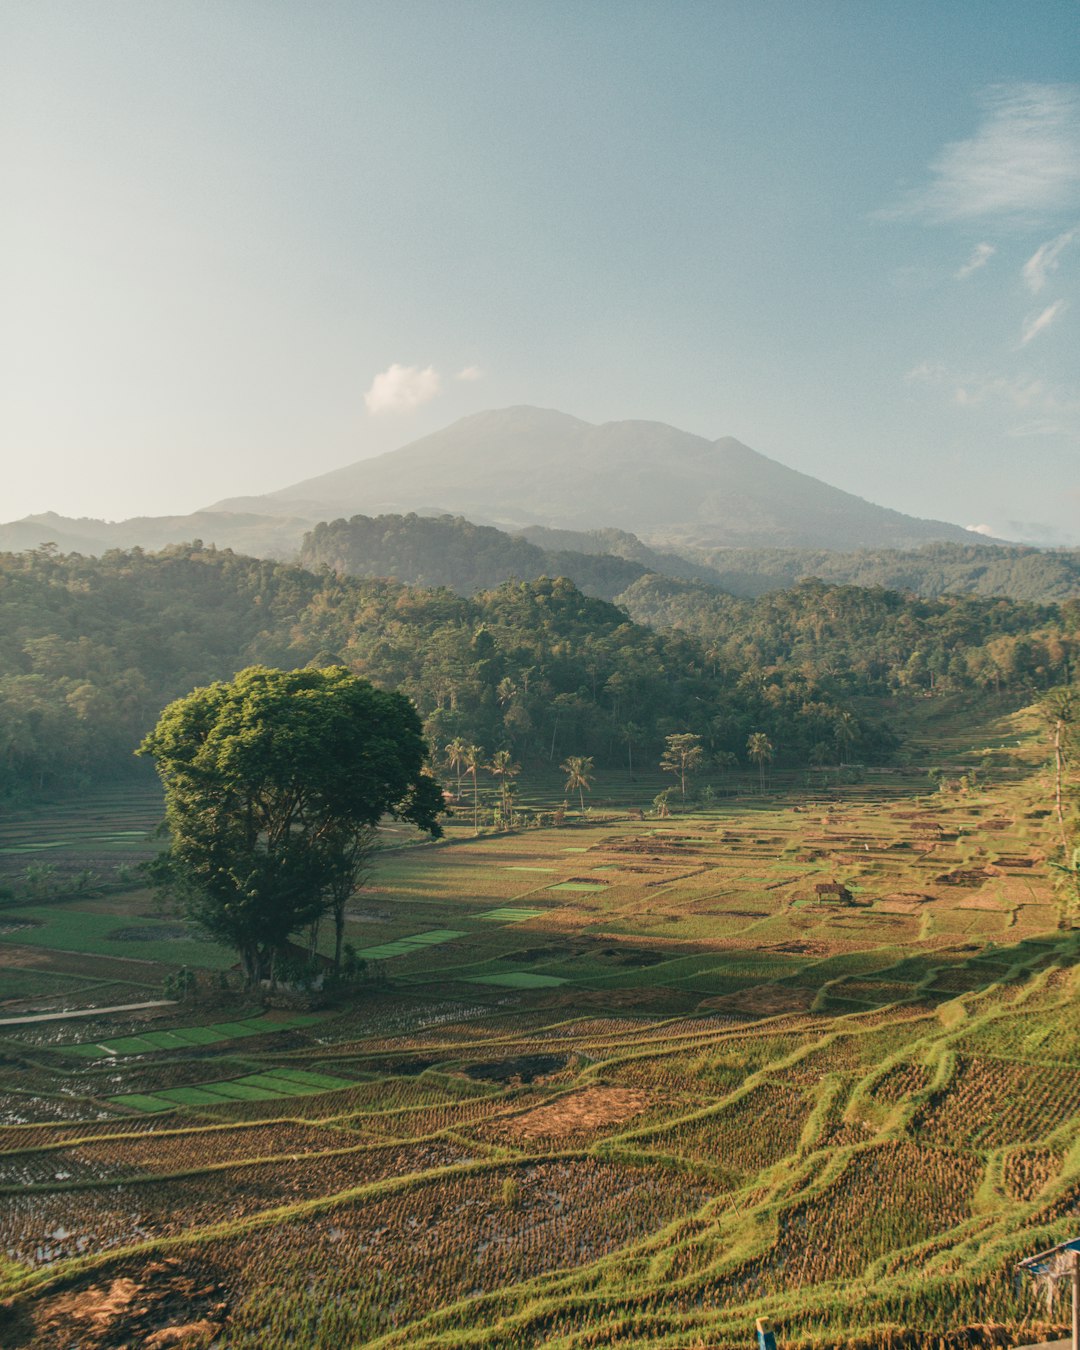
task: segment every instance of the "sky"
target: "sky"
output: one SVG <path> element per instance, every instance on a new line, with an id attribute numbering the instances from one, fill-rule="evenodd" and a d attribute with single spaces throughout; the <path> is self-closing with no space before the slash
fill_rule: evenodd
<path id="1" fill-rule="evenodd" d="M 733 435 L 764 454 L 880 504 L 1032 542 L 1080 544 L 1080 9 L 1074 0 L 513 0 L 123 0 L 3 0 L 0 20 L 0 520 L 48 510 L 108 518 L 189 512 L 226 497 L 262 493 L 406 443 L 473 411 L 522 403 L 556 408 L 594 422 L 644 417 L 712 438 Z"/>

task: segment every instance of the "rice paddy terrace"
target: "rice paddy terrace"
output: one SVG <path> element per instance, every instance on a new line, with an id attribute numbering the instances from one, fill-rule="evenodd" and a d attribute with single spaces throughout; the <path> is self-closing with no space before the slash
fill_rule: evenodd
<path id="1" fill-rule="evenodd" d="M 747 1346 L 756 1315 L 771 1315 L 788 1345 L 929 1345 L 1035 1341 L 1063 1326 L 1010 1277 L 1013 1261 L 1080 1229 L 1080 993 L 1073 970 L 1079 945 L 1044 866 L 1050 825 L 1026 754 L 1000 755 L 1019 723 L 997 739 L 999 770 L 975 787 L 925 795 L 926 780 L 885 774 L 837 793 L 794 787 L 667 819 L 611 817 L 475 839 L 462 823 L 441 846 L 390 850 L 349 914 L 349 938 L 384 979 L 349 1007 L 278 1013 L 231 998 L 0 1027 L 0 1238 L 6 1299 L 0 1310 L 0 1346 L 305 1347 Z M 13 904 L 3 911 L 4 1017 L 160 997 L 161 974 L 182 961 L 213 972 L 230 956 L 151 912 L 142 893 Z"/>

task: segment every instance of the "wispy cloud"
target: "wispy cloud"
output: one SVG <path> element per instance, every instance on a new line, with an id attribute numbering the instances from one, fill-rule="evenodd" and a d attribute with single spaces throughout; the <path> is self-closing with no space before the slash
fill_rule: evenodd
<path id="1" fill-rule="evenodd" d="M 1025 321 L 1021 330 L 1020 346 L 1025 346 L 1041 333 L 1047 329 L 1066 308 L 1066 301 L 1059 299 L 1044 309 L 1038 314 Z"/>
<path id="2" fill-rule="evenodd" d="M 1031 222 L 1080 201 L 1080 86 L 1060 84 L 1013 83 L 989 87 L 979 98 L 983 118 L 973 137 L 947 144 L 930 166 L 931 182 L 904 195 L 896 205 L 882 213 L 891 218 L 919 218 L 939 222 L 992 218 Z"/>
<path id="3" fill-rule="evenodd" d="M 909 371 L 905 377 L 908 383 L 930 385 L 946 389 L 955 404 L 962 407 L 978 407 L 989 403 L 1004 404 L 1017 411 L 1044 410 L 1054 401 L 1043 379 L 1023 377 L 1010 378 L 999 376 L 954 372 L 941 363 L 924 362 Z"/>
<path id="4" fill-rule="evenodd" d="M 414 366 L 405 366 L 395 363 L 386 370 L 376 375 L 364 398 L 368 412 L 373 415 L 391 414 L 408 411 L 430 401 L 440 392 L 441 378 L 432 365 L 422 369 Z"/>
<path id="5" fill-rule="evenodd" d="M 963 280 L 986 265 L 996 252 L 996 246 L 983 242 L 976 245 L 968 259 L 957 271 L 954 275 L 956 280 Z"/>
<path id="6" fill-rule="evenodd" d="M 454 378 L 459 381 L 471 382 L 479 380 L 483 378 L 485 373 L 481 368 L 475 365 L 469 365 L 460 370 Z"/>
<path id="7" fill-rule="evenodd" d="M 980 410 L 993 416 L 999 433 L 1014 438 L 1062 436 L 1080 440 L 1080 390 L 1049 383 L 1045 379 L 1028 375 L 1006 376 L 989 373 L 958 372 L 941 363 L 923 362 L 906 373 L 906 383 L 936 388 L 943 392 L 956 407 L 976 411 Z"/>
<path id="8" fill-rule="evenodd" d="M 1025 281 L 1033 294 L 1038 294 L 1044 287 L 1050 273 L 1057 270 L 1061 253 L 1077 238 L 1079 232 L 1077 228 L 1073 228 L 1042 245 L 1023 266 L 1022 273 Z"/>

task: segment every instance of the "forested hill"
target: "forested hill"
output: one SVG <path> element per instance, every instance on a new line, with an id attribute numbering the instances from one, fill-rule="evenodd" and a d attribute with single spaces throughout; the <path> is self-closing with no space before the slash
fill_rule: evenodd
<path id="1" fill-rule="evenodd" d="M 361 515 L 319 524 L 305 536 L 298 561 L 312 571 L 324 565 L 339 573 L 359 577 L 386 577 L 421 586 L 443 586 L 466 597 L 513 578 L 522 579 L 544 575 L 569 577 L 585 594 L 611 599 L 649 570 L 643 563 L 610 554 L 546 549 L 492 527 L 476 525 L 459 516 L 424 517 L 411 514 L 370 517 Z"/>
<path id="2" fill-rule="evenodd" d="M 1080 605 L 1040 606 L 970 600 L 915 601 L 893 593 L 813 584 L 754 602 L 739 601 L 708 587 L 655 576 L 640 577 L 626 593 L 637 622 L 618 606 L 587 596 L 566 579 L 508 583 L 471 598 L 384 581 L 361 580 L 187 546 L 157 553 L 112 552 L 99 559 L 38 551 L 0 556 L 0 795 L 66 790 L 131 768 L 131 752 L 170 699 L 255 662 L 285 668 L 342 662 L 382 686 L 401 688 L 417 702 L 437 762 L 449 740 L 460 737 L 490 752 L 504 747 L 526 764 L 592 754 L 599 764 L 656 761 L 667 733 L 696 732 L 712 756 L 744 761 L 749 733 L 763 731 L 774 744 L 778 765 L 830 759 L 841 745 L 850 758 L 879 759 L 894 748 L 889 699 L 909 689 L 985 689 L 1007 691 L 1024 703 L 1038 690 L 1066 680 L 1080 637 Z"/>
<path id="3" fill-rule="evenodd" d="M 693 553 L 712 569 L 712 577 L 701 577 L 736 595 L 750 597 L 788 588 L 812 576 L 835 583 L 883 587 L 931 598 L 947 595 L 1005 596 L 1020 601 L 1051 602 L 1080 597 L 1080 549 L 1043 549 L 952 543 L 932 543 L 913 550 L 867 549 L 846 553 L 829 550 L 769 549 L 698 549 Z M 673 575 L 683 575 L 671 568 L 652 568 Z"/>
<path id="4" fill-rule="evenodd" d="M 490 752 L 507 747 L 521 762 L 558 762 L 569 754 L 593 755 L 599 763 L 621 763 L 629 753 L 657 758 L 667 732 L 698 730 L 710 751 L 740 755 L 752 730 L 763 730 L 774 742 L 778 762 L 798 763 L 815 744 L 828 742 L 842 716 L 846 743 L 866 759 L 887 754 L 895 741 L 877 716 L 853 716 L 802 674 L 774 671 L 767 680 L 740 684 L 738 671 L 720 668 L 693 637 L 662 635 L 633 623 L 614 605 L 585 596 L 566 579 L 507 584 L 471 599 L 386 581 L 365 581 L 240 557 L 225 551 L 175 548 L 156 554 L 114 552 L 98 560 L 39 552 L 0 556 L 0 786 L 7 795 L 70 788 L 128 767 L 132 751 L 169 699 L 256 662 L 285 668 L 343 663 L 381 685 L 401 689 L 416 701 L 437 760 L 448 741 L 460 737 Z"/>
<path id="5" fill-rule="evenodd" d="M 735 668 L 758 670 L 780 667 L 807 670 L 833 690 L 895 692 L 904 689 L 1039 689 L 1070 681 L 1080 648 L 1080 599 L 1059 606 L 970 597 L 916 598 L 880 588 L 831 585 L 816 579 L 748 601 L 701 584 L 648 575 L 622 594 L 619 601 L 636 621 L 661 629 L 686 633 L 704 642 L 717 661 Z"/>

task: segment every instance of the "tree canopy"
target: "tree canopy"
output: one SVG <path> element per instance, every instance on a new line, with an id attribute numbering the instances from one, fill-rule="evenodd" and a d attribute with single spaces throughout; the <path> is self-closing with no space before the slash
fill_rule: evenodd
<path id="1" fill-rule="evenodd" d="M 244 669 L 232 680 L 197 689 L 168 706 L 137 752 L 153 757 L 164 786 L 171 847 L 158 868 L 159 880 L 183 901 L 192 917 L 211 935 L 238 950 L 248 980 L 258 979 L 290 936 L 336 905 L 367 862 L 371 830 L 386 813 L 438 836 L 442 789 L 425 771 L 426 746 L 418 713 L 405 695 L 378 689 L 341 667 L 286 672 L 257 666 Z"/>

